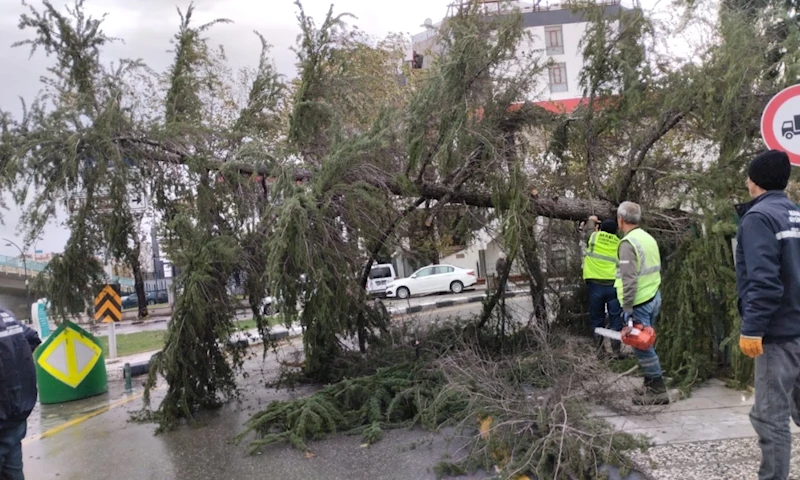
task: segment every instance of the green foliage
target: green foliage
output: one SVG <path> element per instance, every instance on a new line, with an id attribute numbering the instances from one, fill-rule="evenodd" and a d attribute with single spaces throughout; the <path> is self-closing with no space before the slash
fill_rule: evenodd
<path id="1" fill-rule="evenodd" d="M 731 374 L 738 382 L 749 383 L 753 373 L 751 361 L 743 359 L 737 347 L 739 331 L 739 322 L 730 228 L 725 222 L 708 221 L 706 234 L 692 237 L 683 243 L 670 261 L 668 268 L 664 275 L 663 295 L 664 299 L 658 331 L 658 352 L 667 375 L 675 379 L 680 386 L 685 388 L 715 375 L 733 359 Z"/>
<path id="2" fill-rule="evenodd" d="M 157 382 L 158 375 L 163 375 L 169 385 L 166 396 L 158 408 L 149 417 L 159 421 L 159 431 L 174 427 L 181 418 L 191 419 L 198 410 L 218 407 L 222 398 L 236 394 L 235 368 L 242 363 L 241 353 L 226 341 L 235 330 L 235 303 L 227 289 L 227 281 L 240 264 L 240 247 L 229 237 L 210 234 L 203 224 L 196 225 L 185 215 L 174 219 L 171 226 L 181 237 L 182 247 L 170 252 L 176 264 L 181 267 L 181 273 L 176 280 L 176 289 L 180 291 L 168 329 L 164 349 L 153 358 L 145 392 L 145 406 L 149 408 L 150 392 Z"/>
<path id="3" fill-rule="evenodd" d="M 54 257 L 48 264 L 44 271 L 37 276 L 33 284 L 33 290 L 39 292 L 50 301 L 51 314 L 54 318 L 62 320 L 75 317 L 92 311 L 94 297 L 104 282 L 104 272 L 102 264 L 93 256 L 93 248 L 97 248 L 97 241 L 93 239 L 99 237 L 98 232 L 89 230 L 80 220 L 73 220 L 71 234 L 68 240 L 63 253 Z"/>
<path id="4" fill-rule="evenodd" d="M 459 459 L 441 463 L 435 468 L 438 475 L 453 475 L 496 468 L 503 477 L 511 478 L 520 473 L 535 474 L 537 478 L 596 478 L 599 465 L 606 463 L 622 466 L 629 465 L 624 452 L 645 446 L 640 440 L 617 432 L 602 420 L 588 415 L 587 402 L 597 398 L 590 384 L 597 379 L 592 366 L 570 350 L 572 344 L 559 336 L 539 336 L 529 329 L 507 337 L 507 347 L 489 350 L 480 348 L 482 332 L 456 324 L 432 329 L 424 334 L 423 351 L 417 360 L 400 362 L 365 375 L 341 380 L 304 398 L 287 402 L 274 402 L 247 422 L 246 428 L 237 437 L 238 442 L 256 436 L 248 443 L 252 454 L 273 443 L 288 443 L 298 449 L 309 450 L 308 442 L 333 433 L 361 434 L 363 443 L 371 444 L 381 439 L 386 429 L 417 425 L 428 430 L 437 430 L 445 425 L 457 425 L 470 439 Z M 493 420 L 487 439 L 475 434 L 472 425 L 488 416 Z M 399 349 L 411 350 L 411 345 Z"/>
<path id="5" fill-rule="evenodd" d="M 237 442 L 254 432 L 259 438 L 250 442 L 251 453 L 273 443 L 289 443 L 298 449 L 307 450 L 306 440 L 323 438 L 326 434 L 340 431 L 350 433 L 360 433 L 364 442 L 370 444 L 381 439 L 385 428 L 393 428 L 419 423 L 431 427 L 441 422 L 441 417 L 426 410 L 432 405 L 442 381 L 441 375 L 430 372 L 422 365 L 415 363 L 404 363 L 380 370 L 371 375 L 343 380 L 327 387 L 305 398 L 288 402 L 272 402 L 265 411 L 252 417 L 248 422 L 245 430 L 237 436 Z M 456 409 L 464 404 L 453 397 L 448 397 L 438 409 Z"/>

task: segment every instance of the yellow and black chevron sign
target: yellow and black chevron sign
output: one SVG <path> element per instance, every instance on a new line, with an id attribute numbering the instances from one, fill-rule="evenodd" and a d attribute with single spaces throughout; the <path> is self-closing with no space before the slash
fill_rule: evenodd
<path id="1" fill-rule="evenodd" d="M 117 322 L 121 321 L 122 315 L 121 300 L 119 292 L 119 286 L 107 284 L 95 298 L 94 304 L 95 308 L 95 312 L 94 317 L 96 321 L 106 323 Z"/>

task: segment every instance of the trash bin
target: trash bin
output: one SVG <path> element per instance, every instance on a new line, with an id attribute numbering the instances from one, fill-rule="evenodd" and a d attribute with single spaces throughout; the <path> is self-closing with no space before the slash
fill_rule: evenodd
<path id="1" fill-rule="evenodd" d="M 65 321 L 35 350 L 34 356 L 39 392 L 39 401 L 43 404 L 62 403 L 86 398 L 108 392 L 107 374 L 102 345 L 95 337 L 72 322 Z"/>

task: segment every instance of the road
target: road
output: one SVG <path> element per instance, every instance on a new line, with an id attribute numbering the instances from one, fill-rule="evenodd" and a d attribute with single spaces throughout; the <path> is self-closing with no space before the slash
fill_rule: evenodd
<path id="1" fill-rule="evenodd" d="M 485 289 L 482 285 L 475 289 L 467 290 L 460 294 L 444 294 L 415 297 L 406 300 L 392 299 L 383 299 L 381 300 L 388 309 L 395 307 L 410 307 L 443 300 L 452 300 L 485 294 Z M 170 317 L 160 316 L 152 316 L 149 322 L 137 325 L 127 322 L 116 325 L 116 334 L 126 334 L 147 331 L 158 331 L 167 329 L 167 321 Z M 97 324 L 92 328 L 92 333 L 97 336 L 108 336 L 108 324 Z M 236 315 L 237 320 L 246 320 L 252 318 L 252 314 L 247 311 L 242 311 Z"/>
<path id="2" fill-rule="evenodd" d="M 451 431 L 435 433 L 414 429 L 388 432 L 382 441 L 368 448 L 362 447 L 359 436 L 333 436 L 326 440 L 312 443 L 313 459 L 286 446 L 273 446 L 254 456 L 248 455 L 246 445 L 233 445 L 230 440 L 242 427 L 248 418 L 272 401 L 293 399 L 311 392 L 307 387 L 295 391 L 279 390 L 263 386 L 275 378 L 278 372 L 277 358 L 288 358 L 303 345 L 298 338 L 283 343 L 276 354 L 270 353 L 264 360 L 260 347 L 255 347 L 245 365 L 246 376 L 240 379 L 242 402 L 230 402 L 217 412 L 206 413 L 197 418 L 201 427 L 183 426 L 175 432 L 154 436 L 154 425 L 128 422 L 130 413 L 141 408 L 141 379 L 136 379 L 134 395 L 126 396 L 122 382 L 110 382 L 108 394 L 62 405 L 37 406 L 29 421 L 29 432 L 24 444 L 25 474 L 29 479 L 88 480 L 108 479 L 111 471 L 115 480 L 164 479 L 297 479 L 322 478 L 330 480 L 375 479 L 385 480 L 434 479 L 433 467 L 446 456 L 459 455 L 458 448 L 467 440 Z M 427 324 L 454 317 L 466 317 L 479 313 L 481 305 L 476 303 L 435 310 L 419 314 L 395 317 L 411 324 Z M 527 298 L 508 299 L 508 308 L 519 321 L 526 321 L 530 306 Z M 491 474 L 482 473 L 462 478 L 473 479 L 491 478 Z M 163 386 L 154 393 L 154 402 L 160 401 L 164 393 Z M 98 408 L 109 409 L 89 418 Z"/>
<path id="3" fill-rule="evenodd" d="M 430 433 L 418 429 L 390 431 L 382 441 L 368 448 L 362 447 L 359 436 L 333 436 L 326 440 L 312 443 L 313 457 L 285 446 L 272 446 L 257 455 L 248 455 L 246 445 L 234 445 L 231 440 L 251 415 L 262 409 L 272 401 L 296 398 L 312 391 L 306 387 L 292 392 L 265 387 L 263 382 L 273 380 L 279 371 L 273 354 L 263 360 L 259 349 L 254 349 L 245 366 L 248 378 L 241 380 L 242 402 L 230 402 L 218 411 L 198 416 L 199 427 L 184 426 L 173 432 L 154 437 L 154 425 L 128 422 L 129 414 L 141 408 L 141 398 L 133 395 L 132 400 L 91 418 L 84 418 L 92 408 L 127 398 L 120 394 L 120 384 L 113 384 L 114 392 L 106 397 L 75 402 L 61 406 L 46 406 L 35 411 L 30 422 L 31 430 L 23 445 L 26 478 L 41 480 L 92 480 L 189 479 L 196 480 L 226 478 L 239 480 L 262 479 L 308 479 L 317 478 L 329 480 L 376 479 L 387 480 L 434 479 L 433 467 L 447 455 L 455 455 L 465 439 L 450 432 Z M 284 345 L 278 354 L 286 356 L 299 345 L 299 340 Z M 63 415 L 61 422 L 70 421 L 75 424 L 59 431 L 55 418 Z M 160 401 L 164 392 L 162 388 L 154 393 L 154 401 Z M 489 474 L 483 473 L 465 478 L 470 479 L 490 478 Z M 44 430 L 45 438 L 39 436 Z"/>

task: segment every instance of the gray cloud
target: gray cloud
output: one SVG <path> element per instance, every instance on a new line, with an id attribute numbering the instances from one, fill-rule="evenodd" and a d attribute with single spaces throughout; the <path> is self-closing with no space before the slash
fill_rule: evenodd
<path id="1" fill-rule="evenodd" d="M 224 46 L 232 66 L 239 67 L 256 64 L 261 44 L 251 31 L 258 30 L 273 46 L 272 55 L 279 71 L 291 79 L 295 74 L 295 54 L 290 50 L 300 32 L 295 20 L 296 8 L 291 0 L 194 0 L 197 24 L 224 17 L 234 20 L 233 24 L 215 26 L 208 34 L 211 41 Z M 86 0 L 86 6 L 93 17 L 108 13 L 104 29 L 109 36 L 122 38 L 124 42 L 110 45 L 104 49 L 103 57 L 106 62 L 126 58 L 140 58 L 156 71 L 165 71 L 172 59 L 170 41 L 178 29 L 179 19 L 174 3 L 161 0 Z M 18 97 L 32 99 L 40 89 L 39 78 L 52 63 L 41 50 L 29 59 L 29 48 L 10 48 L 11 43 L 30 37 L 31 33 L 17 29 L 19 15 L 28 10 L 18 1 L 0 0 L 0 64 L 3 72 L 0 91 L 0 108 L 18 115 L 21 111 Z M 444 15 L 449 0 L 407 0 L 401 3 L 376 2 L 367 0 L 337 0 L 335 7 L 336 13 L 349 12 L 360 18 L 347 20 L 370 34 L 380 37 L 389 32 L 417 33 L 422 30 L 421 24 L 426 17 L 437 19 Z M 61 212 L 60 217 L 49 226 L 36 248 L 57 252 L 62 250 L 68 235 L 61 223 L 65 218 L 65 212 Z M 5 225 L 0 225 L 0 238 L 7 237 L 22 243 L 16 231 L 20 213 L 6 192 L 3 196 L 10 209 L 0 212 Z M 319 25 L 330 5 L 330 0 L 305 0 L 306 14 L 312 15 Z M 0 243 L 0 254 L 14 255 L 14 251 Z M 53 0 L 55 5 L 65 5 L 65 0 Z M 178 2 L 184 12 L 189 2 Z"/>

